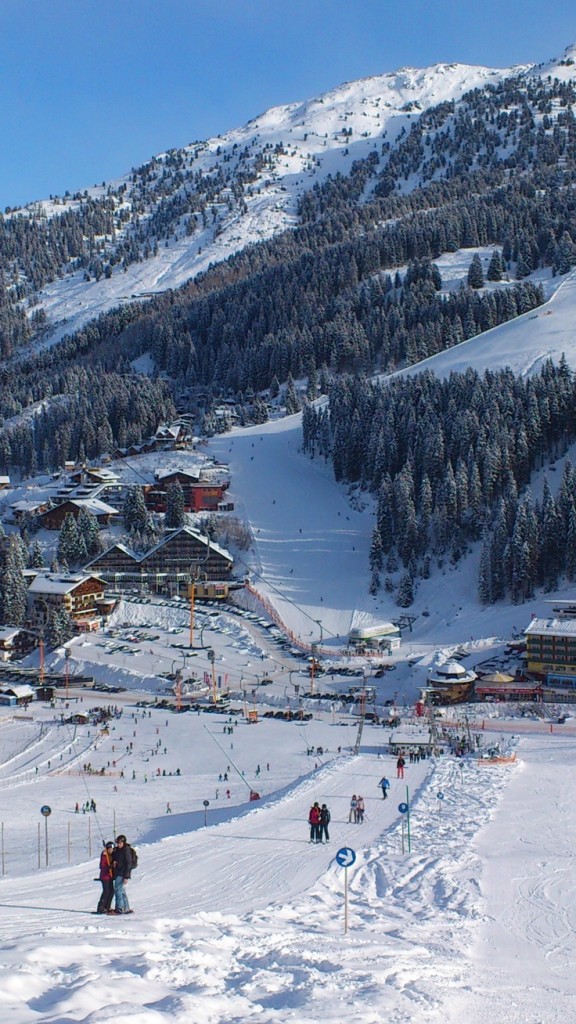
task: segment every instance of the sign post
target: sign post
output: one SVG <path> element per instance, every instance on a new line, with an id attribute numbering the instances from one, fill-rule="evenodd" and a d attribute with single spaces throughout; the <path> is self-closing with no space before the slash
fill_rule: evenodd
<path id="1" fill-rule="evenodd" d="M 44 816 L 45 824 L 45 864 L 48 868 L 49 860 L 48 832 L 48 819 L 51 813 L 51 808 L 47 805 L 43 805 L 40 810 L 41 814 Z"/>
<path id="2" fill-rule="evenodd" d="M 206 798 L 203 802 L 204 810 L 204 826 L 208 825 L 207 824 L 207 810 L 209 806 L 209 802 Z"/>
<path id="3" fill-rule="evenodd" d="M 409 821 L 409 805 L 407 802 L 403 802 L 398 805 L 398 810 L 402 816 L 401 822 L 402 828 L 402 853 L 405 854 L 405 821 Z M 410 832 L 408 826 L 408 852 L 410 852 Z"/>
<path id="4" fill-rule="evenodd" d="M 444 799 L 444 795 L 442 791 L 437 792 L 437 798 L 439 802 L 438 806 L 439 808 L 439 816 L 441 819 L 442 813 L 442 803 Z"/>
<path id="5" fill-rule="evenodd" d="M 343 867 L 345 871 L 344 888 L 344 933 L 347 934 L 348 928 L 348 867 L 352 865 L 356 859 L 356 854 L 354 850 L 348 847 L 342 847 L 336 854 L 336 860 L 339 865 Z"/>

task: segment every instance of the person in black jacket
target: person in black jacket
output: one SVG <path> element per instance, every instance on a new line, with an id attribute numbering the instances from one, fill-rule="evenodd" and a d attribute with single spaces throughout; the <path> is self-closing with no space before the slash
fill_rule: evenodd
<path id="1" fill-rule="evenodd" d="M 116 914 L 123 914 L 132 913 L 129 904 L 126 892 L 126 886 L 131 876 L 132 864 L 131 848 L 127 842 L 125 835 L 119 835 L 116 840 L 116 846 L 114 849 L 112 858 L 114 879 L 115 911 Z"/>
<path id="2" fill-rule="evenodd" d="M 328 828 L 331 818 L 330 812 L 326 804 L 322 804 L 320 815 L 319 838 L 319 842 L 329 841 L 329 833 Z"/>

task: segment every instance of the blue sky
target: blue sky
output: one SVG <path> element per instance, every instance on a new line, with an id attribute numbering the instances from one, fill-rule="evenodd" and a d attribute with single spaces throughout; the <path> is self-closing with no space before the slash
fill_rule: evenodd
<path id="1" fill-rule="evenodd" d="M 211 136 L 244 123 L 272 105 L 309 98 L 342 82 L 394 70 L 403 65 L 423 66 L 444 60 L 498 66 L 546 60 L 576 41 L 576 9 L 573 1 L 491 0 L 434 0 L 160 0 L 0 0 L 0 209 L 120 176 L 158 152 Z"/>

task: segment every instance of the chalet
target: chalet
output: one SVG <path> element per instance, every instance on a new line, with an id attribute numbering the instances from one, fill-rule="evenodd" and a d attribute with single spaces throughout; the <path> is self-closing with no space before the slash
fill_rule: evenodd
<path id="1" fill-rule="evenodd" d="M 147 586 L 156 591 L 168 591 L 174 586 L 185 591 L 190 579 L 215 580 L 224 580 L 229 577 L 233 566 L 233 558 L 227 551 L 190 527 L 184 526 L 179 529 L 168 532 L 157 545 L 139 557 L 123 545 L 116 544 L 98 556 L 86 566 L 86 570 L 96 573 L 120 588 L 136 583 Z"/>
<path id="2" fill-rule="evenodd" d="M 174 448 L 185 441 L 188 434 L 187 429 L 181 424 L 176 423 L 169 425 L 160 425 L 155 434 L 153 440 L 156 450 L 165 448 L 168 449 Z"/>
<path id="3" fill-rule="evenodd" d="M 95 575 L 63 575 L 38 573 L 30 585 L 28 591 L 28 601 L 29 617 L 36 628 L 43 628 L 53 612 L 64 610 L 72 619 L 80 631 L 92 630 L 100 625 L 101 615 L 100 603 L 104 601 L 105 582 Z"/>
<path id="4" fill-rule="evenodd" d="M 22 522 L 27 516 L 35 517 L 40 515 L 50 508 L 52 503 L 48 496 L 45 500 L 39 500 L 25 499 L 14 502 L 10 505 L 11 514 L 10 519 L 17 524 Z"/>
<path id="5" fill-rule="evenodd" d="M 137 444 L 133 444 L 127 447 L 119 447 L 114 450 L 113 455 L 114 459 L 123 459 L 149 453 L 155 450 L 154 442 L 151 440 Z"/>
<path id="6" fill-rule="evenodd" d="M 26 705 L 35 698 L 35 690 L 30 686 L 26 684 L 2 683 L 0 686 L 0 704 L 9 705 Z"/>
<path id="7" fill-rule="evenodd" d="M 33 644 L 33 640 L 30 634 L 16 627 L 2 626 L 0 629 L 0 661 L 10 661 L 21 656 L 32 648 Z"/>
<path id="8" fill-rule="evenodd" d="M 60 529 L 67 515 L 72 514 L 76 519 L 83 508 L 94 515 L 100 526 L 109 525 L 112 520 L 120 514 L 118 510 L 97 498 L 90 497 L 85 499 L 68 498 L 39 515 L 39 525 L 43 528 L 51 530 Z"/>
<path id="9" fill-rule="evenodd" d="M 171 484 L 178 482 L 182 488 L 184 503 L 184 510 L 188 512 L 213 511 L 223 510 L 223 496 L 229 485 L 229 481 L 213 482 L 201 479 L 200 475 L 186 471 L 178 470 L 158 476 L 155 485 L 143 489 L 147 508 L 153 511 L 166 512 L 167 490 Z"/>
<path id="10" fill-rule="evenodd" d="M 106 483 L 110 484 L 118 482 L 120 478 L 112 469 L 100 467 L 83 466 L 82 468 L 71 474 L 70 480 L 76 484 L 89 484 L 96 485 Z"/>

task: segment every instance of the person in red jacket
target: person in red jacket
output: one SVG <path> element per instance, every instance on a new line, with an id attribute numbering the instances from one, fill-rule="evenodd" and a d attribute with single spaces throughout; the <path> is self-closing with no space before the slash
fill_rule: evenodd
<path id="1" fill-rule="evenodd" d="M 321 812 L 319 804 L 316 801 L 310 809 L 308 820 L 310 827 L 310 842 L 316 843 L 321 841 L 320 831 L 321 817 Z"/>
<path id="2" fill-rule="evenodd" d="M 114 895 L 113 879 L 112 856 L 114 845 L 112 842 L 107 842 L 100 856 L 99 876 L 102 886 L 102 892 L 97 907 L 96 913 L 101 914 L 106 914 L 110 912 L 112 900 Z"/>

